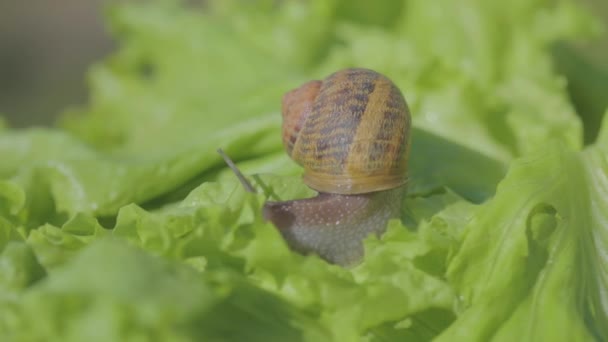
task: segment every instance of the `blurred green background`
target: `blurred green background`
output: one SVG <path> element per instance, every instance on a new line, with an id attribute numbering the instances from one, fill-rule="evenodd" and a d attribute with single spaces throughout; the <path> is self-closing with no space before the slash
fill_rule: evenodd
<path id="1" fill-rule="evenodd" d="M 11 127 L 19 127 L 50 124 L 67 107 L 87 103 L 86 72 L 89 66 L 110 53 L 115 46 L 103 23 L 103 8 L 111 1 L 105 0 L 65 0 L 30 2 L 14 0 L 0 1 L 0 115 L 6 119 Z M 606 108 L 585 108 L 588 96 L 602 97 L 605 105 L 608 101 L 602 90 L 608 79 L 608 32 L 601 38 L 575 46 L 564 44 L 555 48 L 556 66 L 570 79 L 569 92 L 583 117 L 591 131 L 586 133 L 586 137 L 594 136 L 594 127 L 599 126 L 598 112 Z M 580 0 L 589 8 L 608 25 L 608 0 Z M 598 83 L 599 93 L 591 94 L 587 91 L 578 91 L 577 83 Z M 580 68 L 587 68 L 591 71 L 578 78 Z"/>

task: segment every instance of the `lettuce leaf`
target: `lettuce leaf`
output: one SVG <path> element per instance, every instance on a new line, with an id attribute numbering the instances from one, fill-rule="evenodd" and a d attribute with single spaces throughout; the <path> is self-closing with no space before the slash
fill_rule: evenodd
<path id="1" fill-rule="evenodd" d="M 465 337 L 470 340 L 512 340 L 515 334 L 525 340 L 591 340 L 605 336 L 606 310 L 605 306 L 606 270 L 605 242 L 608 231 L 608 221 L 605 215 L 608 192 L 605 182 L 608 153 L 604 145 L 598 145 L 579 153 L 571 150 L 556 141 L 540 152 L 515 162 L 506 177 L 499 185 L 496 196 L 475 214 L 467 226 L 462 245 L 450 264 L 446 276 L 460 294 L 460 304 L 463 308 L 458 320 L 443 333 L 441 340 L 452 340 Z"/>
<path id="2" fill-rule="evenodd" d="M 608 339 L 608 119 L 594 143 L 583 147 L 583 127 L 568 97 L 563 77 L 554 70 L 550 46 L 557 41 L 585 36 L 595 30 L 597 23 L 571 0 L 518 0 L 508 3 L 468 0 L 460 2 L 369 1 L 208 1 L 203 7 L 169 0 L 115 4 L 107 9 L 108 22 L 121 48 L 90 70 L 91 101 L 84 107 L 69 110 L 55 128 L 0 129 L 0 334 L 11 340 L 80 340 L 347 341 L 461 341 L 514 340 L 586 341 Z M 366 257 L 360 265 L 347 269 L 291 252 L 274 227 L 261 219 L 261 208 L 266 199 L 284 200 L 314 195 L 300 180 L 301 169 L 284 154 L 280 140 L 280 99 L 284 91 L 347 66 L 370 67 L 386 74 L 404 91 L 414 117 L 408 193 L 400 220 L 391 221 L 385 235 L 365 240 Z M 258 194 L 246 193 L 215 151 L 222 147 L 257 186 Z"/>
<path id="3" fill-rule="evenodd" d="M 14 340 L 60 340 L 77 341 L 86 338 L 96 341 L 146 339 L 185 341 L 194 339 L 239 341 L 245 339 L 256 341 L 269 341 L 299 340 L 323 337 L 323 332 L 313 320 L 303 313 L 295 311 L 285 302 L 245 282 L 242 275 L 225 271 L 199 273 L 182 265 L 151 256 L 118 240 L 101 239 L 80 254 L 54 276 L 25 294 L 13 322 Z M 241 329 L 233 329 L 233 320 L 241 324 Z M 261 305 L 265 310 L 256 310 Z"/>

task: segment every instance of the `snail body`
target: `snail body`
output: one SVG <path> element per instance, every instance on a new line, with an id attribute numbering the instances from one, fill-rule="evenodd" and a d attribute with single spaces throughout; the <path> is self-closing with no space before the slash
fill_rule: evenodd
<path id="1" fill-rule="evenodd" d="M 286 150 L 290 157 L 304 168 L 303 182 L 320 194 L 313 198 L 278 202 L 267 202 L 263 210 L 264 218 L 275 225 L 292 248 L 302 253 L 315 253 L 330 262 L 342 265 L 350 265 L 360 260 L 363 254 L 362 240 L 371 233 L 379 234 L 383 232 L 389 219 L 399 216 L 407 178 L 407 166 L 410 144 L 409 135 L 411 120 L 406 101 L 397 87 L 387 78 L 369 69 L 347 69 L 336 72 L 323 80 L 310 81 L 284 95 L 282 105 L 283 127 L 282 139 Z"/>

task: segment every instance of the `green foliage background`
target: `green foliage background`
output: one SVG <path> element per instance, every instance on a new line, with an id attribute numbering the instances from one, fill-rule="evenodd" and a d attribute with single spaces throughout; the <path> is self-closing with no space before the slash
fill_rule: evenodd
<path id="1" fill-rule="evenodd" d="M 581 100 L 584 113 L 578 116 L 566 92 L 567 80 L 558 70 L 550 50 L 555 42 L 600 34 L 600 24 L 571 1 L 519 0 L 506 3 L 476 0 L 423 2 L 419 1 L 217 1 L 196 9 L 174 1 L 114 5 L 107 12 L 108 21 L 121 46 L 116 53 L 90 70 L 91 101 L 86 107 L 66 114 L 56 128 L 15 130 L 0 127 L 0 335 L 11 341 L 53 340 L 296 341 L 492 340 L 579 341 L 608 339 L 608 127 L 600 128 L 603 96 L 590 96 Z M 414 122 L 410 186 L 401 221 L 394 221 L 381 239 L 368 238 L 365 261 L 350 270 L 327 264 L 317 257 L 292 254 L 272 226 L 261 221 L 260 208 L 270 194 L 286 200 L 312 194 L 300 183 L 300 170 L 285 154 L 280 143 L 279 101 L 284 91 L 347 66 L 367 67 L 388 75 L 402 90 L 410 106 Z M 224 148 L 263 191 L 258 195 L 245 194 L 214 150 Z M 584 94 L 605 94 L 607 83 L 576 83 Z M 562 63 L 561 72 L 584 79 L 591 69 Z M 585 128 L 580 118 L 599 124 L 595 129 Z"/>

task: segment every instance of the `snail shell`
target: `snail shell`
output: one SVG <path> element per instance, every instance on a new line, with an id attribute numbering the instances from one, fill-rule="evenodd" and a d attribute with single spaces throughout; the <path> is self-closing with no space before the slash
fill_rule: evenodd
<path id="1" fill-rule="evenodd" d="M 331 75 L 322 81 L 311 81 L 287 93 L 283 99 L 283 141 L 288 154 L 304 168 L 304 182 L 312 188 L 320 192 L 343 194 L 356 194 L 367 193 L 399 187 L 405 184 L 407 179 L 407 163 L 410 146 L 409 132 L 411 120 L 408 107 L 400 91 L 393 82 L 379 73 L 366 69 L 345 69 Z"/>

